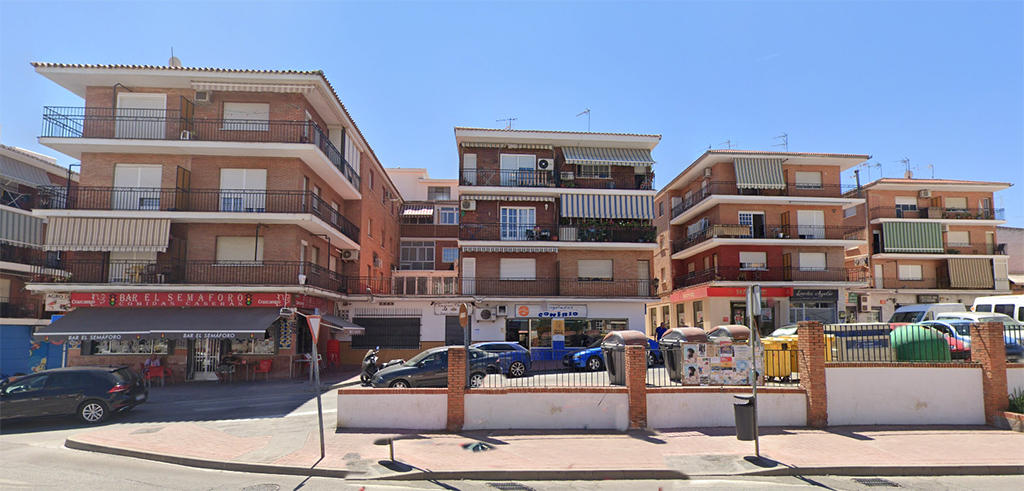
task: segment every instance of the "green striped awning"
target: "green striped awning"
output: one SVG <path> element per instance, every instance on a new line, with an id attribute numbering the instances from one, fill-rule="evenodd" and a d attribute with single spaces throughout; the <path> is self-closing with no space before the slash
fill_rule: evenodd
<path id="1" fill-rule="evenodd" d="M 608 165 L 631 166 L 648 166 L 655 163 L 651 155 L 651 151 L 647 149 L 630 149 L 583 147 L 562 147 L 565 158 L 566 164 L 579 165 Z"/>
<path id="2" fill-rule="evenodd" d="M 653 197 L 649 196 L 623 195 L 571 194 L 562 194 L 561 198 L 561 216 L 567 218 L 599 218 L 622 219 L 655 219 Z"/>
<path id="3" fill-rule="evenodd" d="M 747 188 L 754 189 L 785 189 L 786 185 L 782 168 L 783 159 L 735 158 L 734 163 L 737 187 L 743 189 Z"/>
<path id="4" fill-rule="evenodd" d="M 950 288 L 990 289 L 994 288 L 994 283 L 993 268 L 991 259 L 983 258 L 948 258 L 948 263 L 950 284 Z"/>
<path id="5" fill-rule="evenodd" d="M 43 219 L 31 215 L 27 213 L 4 208 L 0 208 L 0 242 L 18 247 L 41 248 L 43 244 Z"/>
<path id="6" fill-rule="evenodd" d="M 883 247 L 885 253 L 943 253 L 941 227 L 939 223 L 912 222 L 883 222 Z"/>

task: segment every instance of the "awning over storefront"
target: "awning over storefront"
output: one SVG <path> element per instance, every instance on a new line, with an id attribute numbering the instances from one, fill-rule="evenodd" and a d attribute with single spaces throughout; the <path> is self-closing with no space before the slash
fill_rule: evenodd
<path id="1" fill-rule="evenodd" d="M 734 164 L 737 188 L 744 189 L 785 189 L 786 185 L 782 168 L 782 159 L 736 158 Z"/>
<path id="2" fill-rule="evenodd" d="M 432 216 L 434 212 L 434 207 L 431 205 L 406 205 L 402 212 L 402 216 Z"/>
<path id="3" fill-rule="evenodd" d="M 585 147 L 563 147 L 566 164 L 590 165 L 648 166 L 655 163 L 651 155 L 651 151 L 646 149 L 628 149 Z"/>
<path id="4" fill-rule="evenodd" d="M 950 287 L 955 288 L 986 289 L 990 289 L 994 288 L 993 268 L 991 259 L 983 258 L 951 258 L 947 260 L 949 269 Z"/>
<path id="5" fill-rule="evenodd" d="M 0 154 L 0 181 L 11 181 L 31 187 L 49 186 L 52 184 L 44 170 L 6 156 Z"/>
<path id="6" fill-rule="evenodd" d="M 363 335 L 366 329 L 349 321 L 333 315 L 321 314 L 321 324 L 334 330 L 343 332 L 344 334 L 353 335 Z"/>
<path id="7" fill-rule="evenodd" d="M 622 219 L 655 219 L 652 196 L 620 195 L 572 194 L 563 194 L 560 196 L 561 202 L 561 216 L 568 218 L 599 218 Z"/>
<path id="8" fill-rule="evenodd" d="M 170 219 L 83 218 L 71 217 L 52 217 L 46 229 L 46 250 L 71 251 L 163 252 L 167 249 L 169 241 Z"/>
<path id="9" fill-rule="evenodd" d="M 0 242 L 18 247 L 41 248 L 43 244 L 43 219 L 38 217 L 4 208 L 0 208 Z"/>
<path id="10" fill-rule="evenodd" d="M 920 253 L 939 253 L 943 252 L 940 223 L 910 222 L 883 222 L 883 246 L 884 252 Z"/>
<path id="11" fill-rule="evenodd" d="M 201 308 L 79 308 L 37 331 L 37 336 L 83 340 L 126 339 L 137 336 L 150 338 L 165 337 L 171 339 L 230 339 L 262 336 L 279 317 L 280 308 L 223 308 L 219 307 Z"/>

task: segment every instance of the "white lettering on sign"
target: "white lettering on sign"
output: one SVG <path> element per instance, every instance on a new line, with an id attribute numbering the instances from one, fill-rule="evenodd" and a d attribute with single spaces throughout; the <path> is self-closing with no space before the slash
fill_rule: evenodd
<path id="1" fill-rule="evenodd" d="M 232 339 L 236 337 L 235 333 L 215 332 L 194 332 L 190 333 L 183 333 L 181 338 L 188 339 Z"/>
<path id="2" fill-rule="evenodd" d="M 587 305 L 551 305 L 543 309 L 541 305 L 516 305 L 515 311 L 519 317 L 556 318 L 587 318 Z"/>

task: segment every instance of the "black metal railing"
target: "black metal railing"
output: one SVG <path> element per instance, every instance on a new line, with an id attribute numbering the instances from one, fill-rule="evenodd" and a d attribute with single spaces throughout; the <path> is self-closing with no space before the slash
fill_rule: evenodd
<path id="1" fill-rule="evenodd" d="M 594 280 L 547 278 L 512 280 L 492 278 L 469 278 L 401 275 L 388 278 L 350 276 L 345 278 L 345 285 L 341 291 L 356 294 L 369 292 L 376 295 L 491 295 L 535 297 L 542 296 L 621 297 L 650 297 L 654 295 L 655 289 L 653 282 L 646 280 Z"/>
<path id="2" fill-rule="evenodd" d="M 951 219 L 974 220 L 1003 220 L 1005 216 L 1005 210 L 1001 208 L 957 208 L 927 207 L 908 210 L 890 206 L 888 207 L 872 207 L 870 213 L 870 218 L 901 218 L 924 219 Z"/>
<path id="3" fill-rule="evenodd" d="M 711 181 L 708 185 L 694 191 L 689 197 L 685 197 L 672 207 L 672 217 L 674 218 L 713 195 L 745 195 L 768 196 L 817 197 L 841 197 L 843 193 L 851 189 L 855 189 L 855 186 L 838 184 L 824 184 L 816 186 L 811 186 L 803 184 L 788 184 L 782 189 L 738 189 L 735 181 Z"/>
<path id="4" fill-rule="evenodd" d="M 594 172 L 580 173 L 576 171 L 567 171 L 557 172 L 549 170 L 522 169 L 518 170 L 491 170 L 471 169 L 463 170 L 461 184 L 468 186 L 518 187 L 548 187 L 594 189 L 652 190 L 654 183 L 654 174 L 650 172 L 642 174 L 636 174 L 633 168 L 613 168 L 608 172 Z"/>
<path id="5" fill-rule="evenodd" d="M 881 323 L 864 323 L 862 324 L 830 324 L 823 326 L 826 337 L 826 348 L 831 348 L 833 356 L 825 360 L 836 362 L 901 362 L 905 363 L 970 362 L 970 346 L 933 328 L 917 325 L 904 325 Z"/>
<path id="6" fill-rule="evenodd" d="M 977 255 L 1007 255 L 1007 243 L 972 242 L 963 243 L 955 242 L 948 242 L 942 247 L 938 249 L 930 248 L 913 249 L 902 247 L 897 250 L 893 250 L 885 245 L 884 240 L 881 248 L 872 245 L 872 252 L 875 254 L 883 253 L 896 254 L 954 254 Z"/>
<path id="7" fill-rule="evenodd" d="M 844 240 L 863 229 L 863 227 L 847 226 L 789 225 L 766 225 L 712 224 L 673 243 L 673 254 L 714 238 L 776 239 L 834 240 Z"/>
<path id="8" fill-rule="evenodd" d="M 716 267 L 697 271 L 674 278 L 674 288 L 679 288 L 717 281 L 784 281 L 837 282 L 860 281 L 866 280 L 866 274 L 863 270 L 856 268 L 839 268 L 801 269 L 797 267 L 783 268 L 773 267 L 760 269 L 737 267 Z"/>
<path id="9" fill-rule="evenodd" d="M 39 308 L 40 304 L 38 300 L 29 298 L 0 297 L 0 318 L 9 318 L 26 319 L 39 318 L 41 312 Z"/>
<path id="10" fill-rule="evenodd" d="M 917 278 L 881 277 L 874 277 L 875 287 L 880 288 L 894 289 L 898 288 L 902 289 L 906 288 L 911 289 L 953 289 L 948 277 L 922 277 Z M 992 288 L 991 284 L 988 288 Z"/>
<path id="11" fill-rule="evenodd" d="M 41 265 L 45 263 L 48 256 L 46 252 L 40 249 L 25 247 L 15 246 L 5 243 L 0 243 L 0 261 L 5 262 L 33 265 Z M 59 266 L 58 261 L 54 259 L 50 267 L 55 267 Z"/>
<path id="12" fill-rule="evenodd" d="M 639 224 L 635 226 L 599 225 L 513 224 L 462 224 L 459 230 L 459 239 L 464 240 L 503 241 L 548 241 L 571 242 L 614 242 L 653 243 L 656 238 L 656 229 L 652 226 Z"/>
<path id="13" fill-rule="evenodd" d="M 317 124 L 311 121 L 216 119 L 184 117 L 179 110 L 134 109 L 99 107 L 62 107 L 44 106 L 42 137 L 69 138 L 157 140 L 189 140 L 223 142 L 266 143 L 299 143 L 315 145 L 356 188 L 360 189 L 360 177 Z"/>

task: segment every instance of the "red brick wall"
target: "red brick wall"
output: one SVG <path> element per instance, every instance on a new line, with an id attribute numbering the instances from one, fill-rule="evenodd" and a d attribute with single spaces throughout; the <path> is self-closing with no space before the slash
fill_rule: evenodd
<path id="1" fill-rule="evenodd" d="M 1007 410 L 1009 405 L 1004 334 L 1004 325 L 999 322 L 977 323 L 971 325 L 971 359 L 982 366 L 984 407 L 986 423 L 995 426 L 996 414 Z"/>
<path id="2" fill-rule="evenodd" d="M 452 433 L 461 431 L 465 420 L 466 364 L 466 351 L 464 347 L 450 347 L 448 351 L 447 410 L 447 430 Z"/>
<path id="3" fill-rule="evenodd" d="M 825 369 L 825 342 L 823 326 L 820 322 L 813 321 L 809 322 L 801 321 L 798 325 L 798 338 L 800 385 L 806 392 L 806 414 L 808 426 L 821 428 L 828 426 L 827 387 Z"/>

